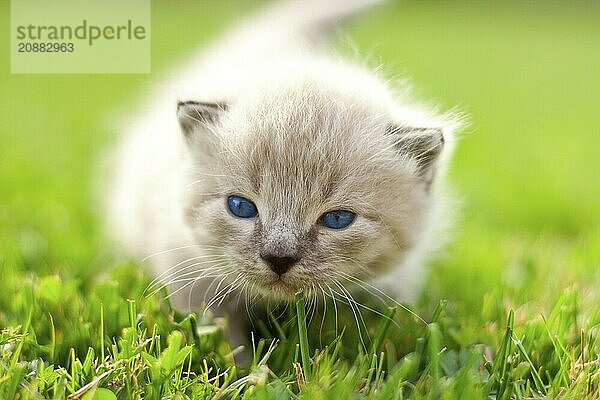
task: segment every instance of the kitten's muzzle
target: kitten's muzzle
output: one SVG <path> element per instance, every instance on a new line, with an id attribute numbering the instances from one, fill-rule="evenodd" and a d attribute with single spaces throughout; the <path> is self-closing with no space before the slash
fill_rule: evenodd
<path id="1" fill-rule="evenodd" d="M 261 254 L 261 258 L 263 259 L 273 272 L 280 276 L 287 272 L 292 266 L 301 259 L 298 257 L 283 256 L 283 257 L 272 254 Z"/>

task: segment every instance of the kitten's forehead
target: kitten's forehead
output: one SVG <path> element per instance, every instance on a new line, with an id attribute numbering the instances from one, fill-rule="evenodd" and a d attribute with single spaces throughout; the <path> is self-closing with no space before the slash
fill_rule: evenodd
<path id="1" fill-rule="evenodd" d="M 280 210 L 296 213 L 301 217 L 311 212 L 322 212 L 323 208 L 344 207 L 372 195 L 373 181 L 382 179 L 382 166 L 385 162 L 385 149 L 388 145 L 384 137 L 387 118 L 384 114 L 362 99 L 346 95 L 342 96 L 339 89 L 317 87 L 309 83 L 303 83 L 268 93 L 245 104 L 232 108 L 231 126 L 225 141 L 224 162 L 230 170 L 235 171 L 236 185 L 248 193 L 254 193 L 266 199 Z"/>

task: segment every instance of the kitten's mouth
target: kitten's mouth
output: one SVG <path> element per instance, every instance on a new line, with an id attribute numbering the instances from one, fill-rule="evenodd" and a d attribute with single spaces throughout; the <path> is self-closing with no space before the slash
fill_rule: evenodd
<path id="1" fill-rule="evenodd" d="M 286 296 L 294 295 L 300 288 L 284 276 L 279 276 L 269 281 L 263 283 L 262 285 L 264 290 L 268 291 L 277 295 L 281 295 Z"/>
<path id="2" fill-rule="evenodd" d="M 268 285 L 269 287 L 274 288 L 280 288 L 291 289 L 292 287 L 284 278 L 280 277 L 273 279 Z"/>
<path id="3" fill-rule="evenodd" d="M 280 275 L 270 270 L 262 269 L 261 273 L 250 274 L 246 278 L 254 289 L 266 297 L 278 298 L 282 300 L 292 298 L 300 290 L 305 288 L 306 281 L 296 273 L 291 271 L 284 273 Z"/>

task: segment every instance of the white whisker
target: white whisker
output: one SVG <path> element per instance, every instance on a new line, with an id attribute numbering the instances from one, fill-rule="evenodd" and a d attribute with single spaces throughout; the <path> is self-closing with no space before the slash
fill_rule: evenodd
<path id="1" fill-rule="evenodd" d="M 353 298 L 352 300 L 350 295 L 348 298 L 348 292 L 343 290 L 343 287 L 336 280 L 331 282 L 343 292 L 340 294 L 333 290 L 333 292 L 346 299 L 347 303 L 350 307 L 351 311 L 354 316 L 360 341 L 364 349 L 367 349 L 362 333 L 361 324 L 358 316 L 360 315 L 360 319 L 364 326 L 364 320 L 362 320 L 362 315 L 353 302 Z"/>
<path id="2" fill-rule="evenodd" d="M 165 250 L 150 254 L 142 259 L 141 262 L 144 262 L 150 258 L 160 255 L 165 254 L 170 252 L 189 248 L 196 247 L 200 247 L 200 246 L 196 244 L 191 244 L 193 245 L 189 245 L 177 247 Z"/>
<path id="3" fill-rule="evenodd" d="M 220 260 L 221 256 L 224 260 L 227 256 L 217 255 L 210 255 L 206 254 L 204 255 L 200 255 L 193 257 L 187 259 L 179 262 L 171 267 L 167 269 L 157 276 L 151 281 L 145 291 L 150 289 L 153 285 L 162 280 L 166 276 L 170 276 L 173 270 L 180 266 L 185 264 L 185 263 L 204 258 L 212 258 L 207 262 L 213 262 L 216 260 Z"/>
<path id="4" fill-rule="evenodd" d="M 390 301 L 396 306 L 397 306 L 416 318 L 420 321 L 427 326 L 428 324 L 424 319 L 404 305 L 400 303 L 384 292 L 372 285 L 368 283 L 350 275 L 340 272 L 340 277 L 357 284 L 365 285 L 383 296 Z"/>

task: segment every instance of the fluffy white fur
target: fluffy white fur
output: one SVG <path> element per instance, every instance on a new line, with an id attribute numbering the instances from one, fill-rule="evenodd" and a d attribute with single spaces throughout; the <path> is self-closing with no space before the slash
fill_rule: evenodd
<path id="1" fill-rule="evenodd" d="M 213 299 L 223 310 L 245 316 L 244 306 L 237 311 L 238 294 L 244 292 L 284 298 L 302 289 L 312 292 L 328 286 L 338 291 L 339 284 L 352 290 L 354 277 L 369 282 L 402 302 L 411 300 L 421 289 L 424 275 L 424 259 L 432 251 L 436 228 L 441 224 L 439 182 L 445 162 L 449 156 L 455 122 L 402 100 L 386 82 L 366 68 L 335 58 L 322 48 L 324 29 L 340 18 L 353 14 L 374 1 L 294 1 L 278 3 L 244 24 L 160 85 L 163 89 L 148 96 L 149 102 L 127 127 L 127 133 L 114 154 L 114 178 L 108 198 L 108 219 L 112 234 L 135 256 L 146 261 L 158 278 L 154 287 L 169 283 L 179 307 L 196 307 Z M 280 278 L 259 257 L 261 249 L 274 243 L 296 249 L 302 259 Z M 252 220 L 235 219 L 226 209 L 226 198 L 233 193 L 251 199 L 259 208 L 259 216 Z M 334 209 L 348 209 L 358 214 L 355 222 L 345 230 L 333 231 L 318 225 L 320 215 Z M 177 102 L 192 101 L 217 105 L 207 110 L 180 105 L 178 121 Z"/>

